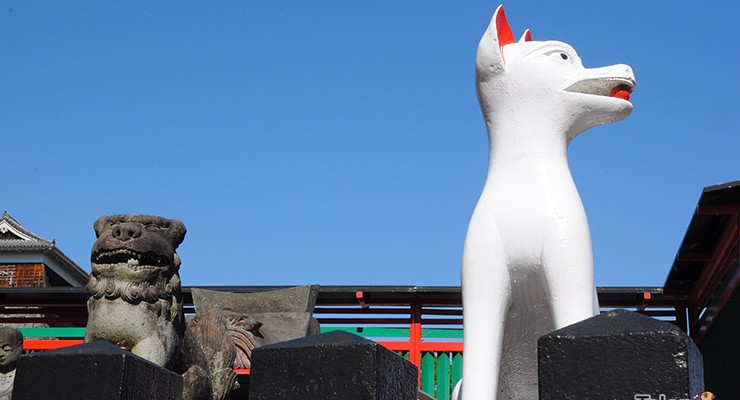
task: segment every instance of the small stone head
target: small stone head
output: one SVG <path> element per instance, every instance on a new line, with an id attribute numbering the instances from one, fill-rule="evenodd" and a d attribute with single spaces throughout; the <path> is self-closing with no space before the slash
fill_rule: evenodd
<path id="1" fill-rule="evenodd" d="M 0 366 L 4 369 L 14 366 L 22 351 L 23 345 L 23 337 L 21 333 L 18 329 L 10 327 L 0 327 Z"/>

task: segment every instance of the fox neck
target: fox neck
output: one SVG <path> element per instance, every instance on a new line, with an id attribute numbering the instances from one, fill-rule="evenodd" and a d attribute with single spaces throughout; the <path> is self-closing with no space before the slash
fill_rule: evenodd
<path id="1" fill-rule="evenodd" d="M 482 106 L 489 137 L 490 154 L 489 177 L 495 171 L 494 166 L 501 163 L 514 164 L 521 164 L 521 168 L 536 167 L 555 164 L 566 167 L 564 172 L 570 173 L 567 169 L 567 148 L 572 136 L 569 132 L 570 128 L 567 124 L 567 118 L 563 118 L 563 111 L 556 108 L 538 107 L 530 103 L 510 101 L 500 102 L 493 107 Z"/>

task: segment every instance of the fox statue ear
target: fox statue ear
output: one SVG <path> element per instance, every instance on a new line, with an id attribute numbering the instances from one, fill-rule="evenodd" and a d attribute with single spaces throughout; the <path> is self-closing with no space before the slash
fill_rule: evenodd
<path id="1" fill-rule="evenodd" d="M 499 46 L 502 49 L 505 45 L 515 43 L 515 39 L 512 30 L 506 18 L 504 10 L 503 5 L 499 5 L 494 14 L 493 20 L 495 20 L 496 32 L 498 40 Z"/>
<path id="2" fill-rule="evenodd" d="M 526 29 L 525 31 L 519 40 L 519 43 L 533 41 L 530 29 Z"/>
<path id="3" fill-rule="evenodd" d="M 505 64 L 502 50 L 504 45 L 515 43 L 515 39 L 504 12 L 503 5 L 499 5 L 494 14 L 487 29 L 479 43 L 476 64 L 478 72 L 483 74 L 492 73 L 497 73 L 503 70 Z"/>

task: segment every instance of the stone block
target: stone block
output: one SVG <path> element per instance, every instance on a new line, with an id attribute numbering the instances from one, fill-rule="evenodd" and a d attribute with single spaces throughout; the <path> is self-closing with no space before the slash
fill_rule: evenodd
<path id="1" fill-rule="evenodd" d="M 311 313 L 257 313 L 249 315 L 262 324 L 259 330 L 259 335 L 255 335 L 255 343 L 259 346 L 295 339 L 320 333 L 320 325 Z"/>
<path id="2" fill-rule="evenodd" d="M 13 396 L 13 400 L 35 400 L 44 399 L 69 400 L 181 400 L 182 396 L 183 384 L 181 376 L 107 342 L 97 341 L 76 346 L 25 355 L 19 358 Z"/>
<path id="3" fill-rule="evenodd" d="M 418 395 L 417 380 L 417 367 L 404 358 L 376 343 L 353 334 L 341 331 L 332 332 L 269 345 L 255 349 L 253 353 L 249 400 L 301 399 L 306 400 L 416 400 Z"/>
<path id="4" fill-rule="evenodd" d="M 247 293 L 235 293 L 193 288 L 191 290 L 197 315 L 204 314 L 211 310 L 226 310 L 248 316 L 261 323 L 259 334 L 255 336 L 255 345 L 260 346 L 299 338 L 320 333 L 320 325 L 312 314 L 318 295 L 319 285 L 309 285 L 263 292 Z"/>
<path id="5" fill-rule="evenodd" d="M 193 288 L 191 290 L 196 311 L 197 314 L 205 313 L 212 309 L 227 310 L 240 314 L 251 315 L 258 313 L 307 313 L 312 313 L 318 297 L 319 285 L 308 285 L 270 291 L 249 293 L 235 293 Z"/>
<path id="6" fill-rule="evenodd" d="M 542 336 L 538 342 L 539 400 L 571 399 L 575 400 L 610 399 L 648 400 L 655 399 L 693 399 L 704 391 L 702 357 L 693 341 L 675 325 L 626 310 L 615 310 L 588 319 Z"/>

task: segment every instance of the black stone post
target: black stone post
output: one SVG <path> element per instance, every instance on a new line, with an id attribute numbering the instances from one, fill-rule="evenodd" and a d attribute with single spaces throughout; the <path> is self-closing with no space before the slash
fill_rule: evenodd
<path id="1" fill-rule="evenodd" d="M 21 356 L 18 361 L 13 393 L 13 400 L 38 400 L 43 399 L 68 400 L 181 400 L 183 385 L 181 376 L 107 342 L 101 341 Z"/>
<path id="2" fill-rule="evenodd" d="M 624 310 L 616 310 L 593 317 L 543 336 L 538 340 L 539 384 L 539 400 L 571 399 L 578 400 L 609 399 L 632 400 L 697 399 L 704 389 L 702 359 L 697 347 L 686 334 L 673 324 Z"/>
<path id="3" fill-rule="evenodd" d="M 417 367 L 402 357 L 376 343 L 353 334 L 341 331 L 331 332 L 255 348 L 253 352 L 249 400 L 285 400 L 290 399 L 313 400 L 416 400 L 418 395 L 417 378 Z"/>

